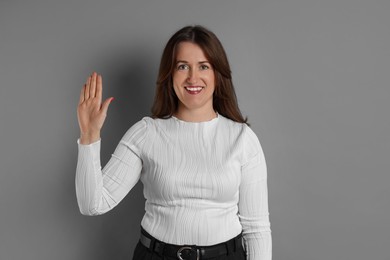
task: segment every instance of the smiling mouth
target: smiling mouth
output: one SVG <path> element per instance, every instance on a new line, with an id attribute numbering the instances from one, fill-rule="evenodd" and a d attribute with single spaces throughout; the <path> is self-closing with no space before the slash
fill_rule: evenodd
<path id="1" fill-rule="evenodd" d="M 200 93 L 204 88 L 205 87 L 197 86 L 189 86 L 185 87 L 185 88 L 189 94 L 193 94 L 192 95 Z"/>

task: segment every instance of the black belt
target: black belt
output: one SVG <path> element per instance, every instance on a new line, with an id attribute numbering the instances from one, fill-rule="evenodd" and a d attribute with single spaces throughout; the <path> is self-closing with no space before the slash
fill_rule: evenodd
<path id="1" fill-rule="evenodd" d="M 141 244 L 160 255 L 163 255 L 171 257 L 175 257 L 180 260 L 195 260 L 206 259 L 220 256 L 229 254 L 232 252 L 234 252 L 242 247 L 242 234 L 240 234 L 234 238 L 226 242 L 219 244 L 211 246 L 206 246 L 184 245 L 181 246 L 169 244 L 162 242 L 154 238 L 148 234 L 147 235 L 143 234 L 144 230 L 142 230 L 140 240 Z"/>

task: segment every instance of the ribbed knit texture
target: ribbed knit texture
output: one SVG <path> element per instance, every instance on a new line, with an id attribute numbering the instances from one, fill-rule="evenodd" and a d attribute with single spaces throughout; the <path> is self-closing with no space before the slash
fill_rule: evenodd
<path id="1" fill-rule="evenodd" d="M 167 243 L 207 246 L 227 241 L 243 231 L 244 245 L 248 255 L 248 260 L 270 260 L 272 253 L 271 231 L 269 219 L 266 163 L 260 143 L 254 132 L 245 124 L 238 123 L 219 115 L 214 120 L 196 123 L 182 121 L 174 117 L 167 119 L 154 119 L 145 117 L 134 125 L 125 133 L 107 164 L 101 170 L 100 153 L 101 139 L 89 145 L 83 145 L 77 140 L 79 152 L 76 173 L 76 194 L 81 213 L 87 215 L 103 214 L 116 206 L 136 184 L 140 179 L 144 186 L 145 206 L 146 212 L 141 223 L 146 231 L 158 239 Z"/>

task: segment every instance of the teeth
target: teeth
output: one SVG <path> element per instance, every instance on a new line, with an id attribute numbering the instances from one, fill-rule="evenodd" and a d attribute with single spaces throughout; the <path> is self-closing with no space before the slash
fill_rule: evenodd
<path id="1" fill-rule="evenodd" d="M 188 90 L 191 91 L 198 91 L 202 90 L 202 87 L 184 87 Z"/>

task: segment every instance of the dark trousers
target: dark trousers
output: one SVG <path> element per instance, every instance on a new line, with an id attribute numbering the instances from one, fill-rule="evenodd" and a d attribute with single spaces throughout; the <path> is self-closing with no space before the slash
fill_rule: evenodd
<path id="1" fill-rule="evenodd" d="M 161 256 L 156 252 L 153 251 L 148 248 L 147 248 L 140 242 L 137 243 L 133 256 L 133 260 L 178 260 L 178 258 L 176 257 L 172 257 L 161 255 Z M 246 260 L 246 254 L 242 246 L 238 247 L 235 252 L 230 249 L 228 249 L 228 253 L 227 255 L 223 255 L 216 257 L 206 259 L 208 260 Z M 149 234 L 141 227 L 142 231 L 147 237 L 152 238 L 154 238 Z M 204 259 L 200 259 L 198 260 L 202 260 Z"/>

